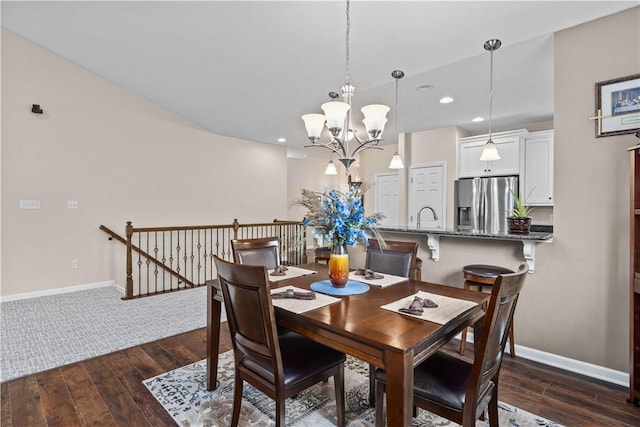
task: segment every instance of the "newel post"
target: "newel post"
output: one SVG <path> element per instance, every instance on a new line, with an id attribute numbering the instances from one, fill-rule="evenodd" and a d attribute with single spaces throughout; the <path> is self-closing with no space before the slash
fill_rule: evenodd
<path id="1" fill-rule="evenodd" d="M 240 225 L 237 219 L 234 219 L 232 226 L 233 226 L 233 238 L 234 240 L 238 238 L 237 236 Z"/>
<path id="2" fill-rule="evenodd" d="M 307 255 L 307 225 L 305 225 L 303 220 L 302 225 L 302 240 L 303 248 L 302 253 L 303 251 L 303 264 L 305 264 L 308 262 Z"/>
<path id="3" fill-rule="evenodd" d="M 133 298 L 133 289 L 132 266 L 132 243 L 133 227 L 131 221 L 127 221 L 127 224 L 125 228 L 126 240 L 127 240 L 126 259 L 126 290 L 125 299 Z"/>

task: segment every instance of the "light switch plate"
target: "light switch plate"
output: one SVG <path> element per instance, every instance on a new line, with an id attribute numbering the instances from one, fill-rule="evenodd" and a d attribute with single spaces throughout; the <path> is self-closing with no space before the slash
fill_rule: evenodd
<path id="1" fill-rule="evenodd" d="M 78 209 L 79 205 L 77 200 L 68 200 L 67 203 L 67 208 L 70 209 Z"/>
<path id="2" fill-rule="evenodd" d="M 20 208 L 23 209 L 40 209 L 41 207 L 41 201 L 39 200 L 20 200 Z"/>

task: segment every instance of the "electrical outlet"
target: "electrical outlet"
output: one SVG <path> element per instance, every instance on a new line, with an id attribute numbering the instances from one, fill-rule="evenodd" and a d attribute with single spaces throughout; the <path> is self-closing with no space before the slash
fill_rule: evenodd
<path id="1" fill-rule="evenodd" d="M 76 200 L 68 200 L 67 203 L 67 208 L 70 209 L 78 209 L 78 201 Z"/>
<path id="2" fill-rule="evenodd" d="M 20 208 L 23 209 L 40 209 L 41 207 L 41 201 L 39 200 L 20 200 Z"/>
<path id="3" fill-rule="evenodd" d="M 77 269 L 78 267 L 78 260 L 76 259 L 72 259 L 71 262 L 71 268 L 73 269 Z"/>

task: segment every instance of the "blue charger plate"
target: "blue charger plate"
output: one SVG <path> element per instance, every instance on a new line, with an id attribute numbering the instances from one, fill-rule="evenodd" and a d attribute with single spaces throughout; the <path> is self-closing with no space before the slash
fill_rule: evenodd
<path id="1" fill-rule="evenodd" d="M 361 282 L 350 280 L 346 283 L 345 287 L 341 288 L 337 288 L 333 286 L 329 280 L 323 280 L 321 281 L 314 282 L 309 286 L 314 291 L 330 295 L 344 296 L 351 295 L 361 294 L 367 292 L 369 289 L 369 285 Z"/>

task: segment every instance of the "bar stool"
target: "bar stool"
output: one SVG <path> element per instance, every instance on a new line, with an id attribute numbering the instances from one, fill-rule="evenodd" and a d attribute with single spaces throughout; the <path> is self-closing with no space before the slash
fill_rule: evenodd
<path id="1" fill-rule="evenodd" d="M 314 263 L 319 263 L 324 262 L 328 263 L 330 257 L 331 251 L 328 247 L 319 247 L 315 249 Z"/>
<path id="2" fill-rule="evenodd" d="M 465 278 L 464 288 L 469 289 L 473 286 L 478 287 L 478 291 L 482 291 L 484 287 L 491 287 L 495 282 L 499 274 L 510 274 L 515 272 L 511 270 L 500 266 L 474 264 L 474 265 L 465 265 L 462 270 Z M 513 319 L 512 321 L 509 333 L 509 349 L 511 357 L 515 357 L 515 347 L 514 338 Z M 462 333 L 460 348 L 460 354 L 463 355 L 465 350 L 467 331 L 466 328 Z"/>
<path id="3" fill-rule="evenodd" d="M 415 268 L 413 274 L 413 279 L 418 281 L 422 281 L 422 277 L 421 272 L 423 262 L 421 258 L 416 257 Z"/>

